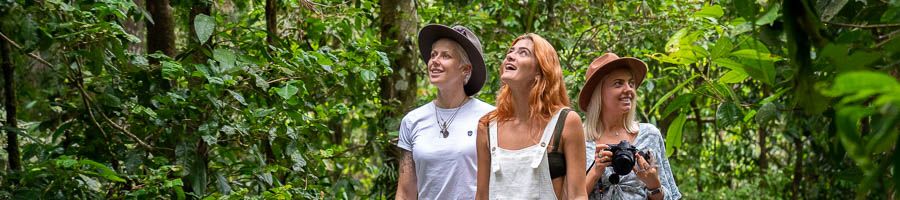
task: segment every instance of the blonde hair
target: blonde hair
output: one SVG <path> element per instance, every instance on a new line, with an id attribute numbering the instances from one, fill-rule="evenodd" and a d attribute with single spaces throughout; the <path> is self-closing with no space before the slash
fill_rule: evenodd
<path id="1" fill-rule="evenodd" d="M 584 128 L 585 139 L 590 140 L 594 140 L 601 137 L 603 135 L 604 123 L 602 120 L 602 94 L 603 82 L 608 76 L 608 74 L 602 77 L 599 86 L 595 87 L 595 91 L 593 93 L 589 104 L 587 110 Z M 639 130 L 639 126 L 636 120 L 635 121 L 636 116 L 637 100 L 638 96 L 635 92 L 634 98 L 632 101 L 632 107 L 624 117 L 623 115 L 623 125 L 628 133 L 635 133 Z"/>
<path id="2" fill-rule="evenodd" d="M 559 63 L 559 59 L 554 47 L 547 40 L 536 34 L 532 33 L 528 33 L 518 37 L 512 42 L 510 46 L 514 45 L 519 41 L 525 39 L 531 40 L 534 44 L 534 53 L 539 71 L 538 73 L 541 78 L 536 80 L 533 88 L 531 89 L 529 101 L 530 109 L 528 111 L 531 117 L 545 120 L 551 118 L 554 113 L 560 108 L 569 106 L 569 100 L 562 77 L 562 70 Z M 481 123 L 486 124 L 492 120 L 509 120 L 513 118 L 514 112 L 512 93 L 508 85 L 502 84 L 496 102 L 497 109 L 489 113 L 483 118 Z M 502 77 L 503 70 L 500 71 Z"/>

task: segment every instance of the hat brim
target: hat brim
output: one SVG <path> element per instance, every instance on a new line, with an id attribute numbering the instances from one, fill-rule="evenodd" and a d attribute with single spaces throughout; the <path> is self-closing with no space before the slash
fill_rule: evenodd
<path id="1" fill-rule="evenodd" d="M 483 56 L 472 42 L 463 35 L 449 27 L 441 25 L 434 24 L 432 25 L 428 25 L 421 29 L 418 36 L 418 44 L 421 57 L 426 64 L 430 58 L 430 51 L 431 53 L 433 43 L 442 38 L 448 38 L 458 43 L 463 48 L 467 55 L 472 66 L 472 71 L 468 82 L 464 85 L 464 89 L 466 96 L 471 96 L 480 91 L 484 85 L 487 75 Z"/>
<path id="2" fill-rule="evenodd" d="M 639 87 L 646 76 L 647 70 L 647 65 L 642 61 L 638 59 L 629 57 L 623 57 L 607 63 L 606 66 L 602 67 L 590 77 L 586 81 L 579 94 L 579 106 L 581 110 L 586 112 L 597 86 L 598 86 L 605 75 L 614 70 L 623 68 L 630 69 L 634 77 L 636 85 L 635 84 L 635 89 Z"/>

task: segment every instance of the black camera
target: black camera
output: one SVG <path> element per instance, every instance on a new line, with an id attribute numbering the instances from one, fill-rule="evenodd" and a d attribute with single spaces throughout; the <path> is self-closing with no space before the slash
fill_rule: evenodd
<path id="1" fill-rule="evenodd" d="M 611 166 L 613 167 L 613 173 L 610 177 L 610 182 L 616 185 L 619 181 L 620 176 L 625 175 L 631 172 L 635 164 L 636 160 L 634 156 L 636 152 L 645 159 L 649 159 L 649 153 L 644 151 L 640 151 L 635 147 L 630 144 L 627 140 L 623 140 L 618 144 L 609 144 L 609 147 L 605 150 L 610 151 L 613 153 Z"/>

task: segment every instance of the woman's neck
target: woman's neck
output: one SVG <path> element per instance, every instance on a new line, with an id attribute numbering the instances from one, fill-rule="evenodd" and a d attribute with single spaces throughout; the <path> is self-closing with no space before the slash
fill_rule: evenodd
<path id="1" fill-rule="evenodd" d="M 518 87 L 513 87 L 511 84 L 509 89 L 513 100 L 514 115 L 512 116 L 517 120 L 521 122 L 526 122 L 532 119 L 531 113 L 530 98 L 530 88 Z"/>
<path id="2" fill-rule="evenodd" d="M 442 88 L 444 89 L 439 88 L 437 97 L 434 102 L 437 107 L 447 109 L 456 108 L 462 105 L 465 101 L 467 97 L 464 92 L 462 87 L 456 87 L 452 88 Z"/>
<path id="3" fill-rule="evenodd" d="M 627 129 L 625 129 L 624 118 L 624 114 L 620 113 L 609 113 L 605 112 L 601 114 L 603 124 L 604 133 L 617 132 L 627 131 Z"/>

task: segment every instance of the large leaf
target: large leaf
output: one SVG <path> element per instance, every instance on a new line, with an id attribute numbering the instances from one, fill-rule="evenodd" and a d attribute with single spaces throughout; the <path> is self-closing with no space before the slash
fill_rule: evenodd
<path id="1" fill-rule="evenodd" d="M 761 52 L 758 51 L 753 49 L 741 49 L 731 53 L 732 56 L 756 60 L 771 61 L 777 61 L 781 59 L 780 57 L 769 53 Z"/>
<path id="2" fill-rule="evenodd" d="M 825 91 L 824 94 L 829 96 L 836 97 L 845 95 L 862 93 L 871 94 L 876 93 L 897 91 L 900 87 L 900 83 L 898 83 L 896 79 L 886 74 L 877 72 L 863 71 L 858 71 L 856 72 L 850 72 L 839 74 L 835 80 L 831 88 Z"/>
<path id="3" fill-rule="evenodd" d="M 693 79 L 697 78 L 700 76 L 696 74 L 691 77 L 683 81 L 673 89 L 668 92 L 658 99 L 657 99 L 655 104 L 651 107 L 650 112 L 652 113 L 658 110 L 661 105 L 671 96 L 678 92 L 688 84 L 692 83 Z"/>
<path id="4" fill-rule="evenodd" d="M 716 123 L 719 128 L 724 128 L 735 124 L 741 121 L 743 115 L 742 115 L 740 110 L 734 103 L 728 102 L 724 102 L 717 108 L 716 115 Z"/>
<path id="5" fill-rule="evenodd" d="M 717 5 L 712 5 L 708 6 L 705 6 L 699 11 L 695 13 L 694 12 L 694 16 L 699 17 L 703 17 L 718 18 L 723 16 L 724 15 L 724 11 L 721 6 Z"/>
<path id="6" fill-rule="evenodd" d="M 749 76 L 746 72 L 738 70 L 731 70 L 720 77 L 718 81 L 722 83 L 730 84 L 731 83 L 738 83 L 743 81 L 747 79 Z"/>
<path id="7" fill-rule="evenodd" d="M 291 84 L 287 84 L 289 85 L 285 85 L 284 87 L 276 88 L 276 93 L 285 100 L 287 100 L 294 96 L 294 95 L 298 93 L 299 89 Z"/>
<path id="8" fill-rule="evenodd" d="M 97 171 L 99 176 L 111 181 L 120 182 L 125 182 L 125 180 L 119 177 L 117 173 L 105 165 L 96 162 L 91 160 L 85 159 L 78 161 L 80 164 L 91 167 L 92 168 Z"/>
<path id="9" fill-rule="evenodd" d="M 680 110 L 682 109 L 680 108 L 685 108 L 694 98 L 694 94 L 683 94 L 675 98 L 675 100 L 668 104 L 663 112 L 661 113 L 661 117 L 665 118 L 666 117 L 673 112 Z"/>
<path id="10" fill-rule="evenodd" d="M 185 69 L 178 63 L 167 61 L 162 61 L 161 64 L 162 69 L 161 69 L 163 77 L 170 80 L 175 80 L 182 75 L 185 71 Z"/>
<path id="11" fill-rule="evenodd" d="M 686 119 L 686 114 L 681 114 L 669 126 L 667 131 L 665 145 L 666 143 L 666 156 L 669 157 L 671 156 L 676 148 L 680 148 L 682 144 L 683 127 L 685 123 Z"/>
<path id="12" fill-rule="evenodd" d="M 771 24 L 781 16 L 781 6 L 776 4 L 773 4 L 766 12 L 765 14 L 758 19 L 755 23 L 757 25 L 767 25 Z"/>
<path id="13" fill-rule="evenodd" d="M 198 14 L 194 19 L 194 24 L 193 24 L 196 34 L 196 36 L 200 44 L 205 44 L 209 39 L 213 33 L 216 25 L 215 18 L 204 14 Z"/>

